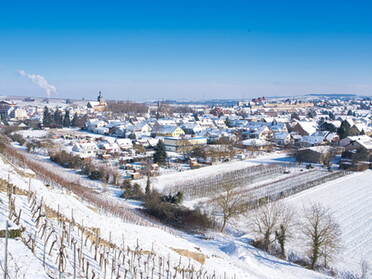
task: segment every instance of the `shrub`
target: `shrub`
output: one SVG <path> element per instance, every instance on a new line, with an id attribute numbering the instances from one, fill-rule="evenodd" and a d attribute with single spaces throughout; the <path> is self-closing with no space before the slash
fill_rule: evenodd
<path id="1" fill-rule="evenodd" d="M 173 227 L 194 231 L 199 230 L 203 230 L 214 227 L 213 221 L 204 213 L 197 209 L 192 210 L 177 204 L 171 203 L 164 200 L 164 196 L 161 196 L 157 191 L 152 191 L 150 195 L 148 195 L 145 201 L 145 207 L 144 211 L 148 214 L 158 219 L 162 222 L 168 225 L 175 226 Z"/>
<path id="2" fill-rule="evenodd" d="M 3 126 L 2 129 L 3 134 L 5 135 L 9 135 L 13 133 L 14 132 L 19 131 L 19 128 L 15 126 Z"/>
<path id="3" fill-rule="evenodd" d="M 82 167 L 83 163 L 79 156 L 67 153 L 67 152 L 63 150 L 64 151 L 54 152 L 49 154 L 51 161 L 52 161 L 66 168 L 72 168 L 77 169 Z"/>
<path id="4" fill-rule="evenodd" d="M 102 179 L 103 175 L 99 170 L 94 170 L 88 175 L 89 179 L 94 180 L 98 180 Z"/>
<path id="5" fill-rule="evenodd" d="M 175 204 L 178 204 L 182 202 L 183 200 L 183 193 L 181 192 L 176 192 L 178 193 L 172 196 L 170 193 L 168 196 L 165 196 L 161 197 L 161 200 L 167 202 Z"/>
<path id="6" fill-rule="evenodd" d="M 124 180 L 123 185 L 123 189 L 125 190 L 121 196 L 119 197 L 129 199 L 143 200 L 145 197 L 145 195 L 141 187 L 138 183 L 136 183 L 133 185 L 132 186 L 129 180 Z"/>
<path id="7" fill-rule="evenodd" d="M 22 146 L 26 141 L 21 134 L 15 133 L 14 134 L 10 134 L 9 136 L 13 141 L 17 142 Z"/>

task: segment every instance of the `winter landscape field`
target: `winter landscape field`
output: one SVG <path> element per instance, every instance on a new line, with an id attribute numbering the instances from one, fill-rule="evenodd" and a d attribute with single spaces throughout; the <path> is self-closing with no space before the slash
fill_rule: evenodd
<path id="1" fill-rule="evenodd" d="M 28 278 L 41 278 L 43 272 L 34 274 L 36 266 L 42 265 L 45 252 L 47 265 L 46 272 L 49 276 L 57 276 L 59 272 L 58 266 L 55 262 L 58 258 L 61 247 L 60 241 L 64 231 L 69 230 L 70 238 L 75 238 L 77 247 L 81 246 L 79 227 L 86 225 L 86 230 L 99 229 L 101 241 L 108 242 L 131 251 L 152 251 L 156 257 L 151 258 L 157 261 L 161 259 L 170 263 L 172 269 L 176 266 L 189 270 L 191 265 L 195 272 L 199 271 L 204 274 L 202 278 L 212 278 L 214 273 L 219 278 L 272 278 L 280 273 L 282 278 L 323 278 L 327 277 L 275 258 L 249 245 L 245 238 L 227 237 L 221 234 L 211 233 L 206 240 L 179 232 L 165 230 L 160 227 L 147 227 L 123 222 L 119 218 L 107 216 L 104 212 L 90 206 L 68 191 L 48 188 L 39 180 L 20 174 L 25 171 L 1 160 L 1 181 L 8 181 L 20 190 L 31 192 L 31 198 L 24 195 L 11 195 L 15 205 L 15 214 L 19 213 L 21 217 L 19 226 L 24 227 L 26 231 L 24 238 L 29 238 L 30 244 L 35 240 L 35 256 L 28 252 L 22 253 L 13 252 L 14 263 L 21 266 L 32 258 L 32 266 L 19 269 L 15 266 L 9 266 L 14 277 L 24 275 Z M 85 271 L 81 263 L 76 264 L 78 277 L 84 274 L 103 276 L 104 272 L 123 274 L 132 267 L 118 264 L 112 269 L 111 261 L 116 255 L 115 248 L 107 248 L 107 259 L 110 259 L 110 270 L 107 265 L 104 269 L 94 259 L 94 251 L 91 247 L 94 237 L 84 239 L 83 254 L 85 261 Z M 73 247 L 64 239 L 64 246 L 65 266 L 61 278 L 70 278 L 73 273 Z M 40 217 L 44 220 L 37 225 L 37 214 L 33 214 L 32 209 L 36 210 L 36 205 L 40 203 L 51 209 L 58 217 Z M 55 231 L 55 241 L 54 246 L 43 239 L 41 230 L 42 224 L 48 224 L 50 230 Z M 2 216 L 7 216 L 9 207 L 7 197 L 3 191 L 2 197 Z M 30 251 L 19 240 L 15 251 Z M 142 267 L 138 267 L 137 274 L 141 269 L 145 269 L 146 256 L 142 259 L 133 258 L 139 262 L 143 260 Z M 74 220 L 75 224 L 61 222 L 60 219 Z M 184 257 L 180 251 L 186 251 L 194 256 Z M 153 272 L 158 276 L 161 272 L 158 265 Z M 175 274 L 173 269 L 170 273 Z"/>
<path id="2" fill-rule="evenodd" d="M 23 267 L 9 266 L 14 274 L 27 274 L 28 278 L 39 278 L 43 272 L 33 275 L 34 269 L 40 270 L 45 254 L 47 263 L 46 274 L 56 277 L 59 269 L 56 263 L 61 246 L 59 242 L 64 231 L 69 230 L 70 238 L 74 238 L 78 248 L 83 226 L 92 231 L 98 230 L 103 242 L 132 251 L 152 251 L 159 263 L 153 263 L 154 273 L 158 277 L 162 272 L 159 266 L 167 261 L 169 265 L 181 267 L 186 270 L 192 269 L 211 278 L 215 273 L 218 278 L 324 278 L 328 277 L 274 257 L 250 245 L 254 234 L 241 228 L 248 225 L 245 216 L 232 223 L 228 234 L 212 232 L 205 234 L 201 238 L 197 235 L 190 235 L 143 220 L 143 216 L 137 216 L 139 225 L 125 222 L 82 200 L 71 192 L 55 186 L 47 188 L 45 184 L 36 179 L 32 171 L 23 169 L 2 157 L 0 174 L 3 183 L 8 182 L 22 190 L 27 192 L 26 196 L 12 195 L 15 214 L 20 213 L 19 227 L 24 227 L 30 242 L 35 241 L 34 256 L 20 240 L 13 249 L 22 250 L 26 253 L 11 252 L 15 264 Z M 369 260 L 371 253 L 369 243 L 371 239 L 371 222 L 369 217 L 371 212 L 371 171 L 352 174 L 317 186 L 284 199 L 284 202 L 294 206 L 298 212 L 311 203 L 321 203 L 331 208 L 341 226 L 343 249 L 334 268 L 341 272 L 347 272 L 351 274 L 359 274 L 362 260 Z M 110 274 L 133 273 L 132 267 L 119 264 L 109 270 L 95 259 L 96 253 L 93 248 L 94 242 L 94 232 L 91 238 L 87 237 L 83 244 L 85 267 L 78 263 L 75 272 L 81 276 L 85 274 L 102 276 Z M 253 159 L 245 162 L 230 163 L 224 166 L 228 173 L 248 166 L 253 167 L 263 163 L 271 163 L 276 160 L 288 160 L 275 154 L 272 158 Z M 65 266 L 62 273 L 62 278 L 70 278 L 74 272 L 73 253 L 72 243 L 64 244 Z M 41 235 L 41 222 L 49 224 L 51 229 L 56 232 L 54 245 L 46 244 Z M 38 202 L 53 211 L 58 217 L 51 218 L 40 215 L 43 220 L 36 226 L 37 212 L 33 213 Z M 223 165 L 203 168 L 195 177 L 199 179 L 204 175 L 208 177 L 215 169 L 219 170 Z M 300 242 L 290 241 L 289 253 L 305 253 Z M 9 209 L 7 195 L 2 194 L 2 216 L 7 216 Z M 115 261 L 119 251 L 109 247 L 106 258 Z M 51 167 L 56 172 L 68 174 L 65 169 L 40 160 L 40 163 Z M 101 193 L 110 201 L 120 204 L 114 193 Z M 175 182 L 166 175 L 155 181 L 156 185 L 163 185 L 167 181 Z M 140 274 L 142 260 L 143 275 L 146 271 L 146 259 L 137 259 L 139 266 L 137 272 Z M 299 176 L 301 167 L 292 167 L 293 177 Z M 270 177 L 262 182 L 256 182 L 252 187 L 264 182 L 275 183 L 275 179 Z M 123 207 L 134 211 L 132 204 L 121 201 Z M 181 180 L 189 176 L 187 171 L 182 173 Z M 24 268 L 23 262 L 30 262 L 30 268 Z M 191 200 L 187 202 L 192 206 L 196 204 Z M 67 220 L 67 223 L 61 222 L 59 218 Z M 280 181 L 283 174 L 276 178 Z M 71 223 L 72 219 L 75 223 L 75 228 Z M 168 265 L 168 272 L 173 274 Z"/>

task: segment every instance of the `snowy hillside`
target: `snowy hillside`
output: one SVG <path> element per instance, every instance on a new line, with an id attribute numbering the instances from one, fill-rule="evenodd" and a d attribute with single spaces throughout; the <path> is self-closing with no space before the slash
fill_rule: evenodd
<path id="1" fill-rule="evenodd" d="M 292 204 L 300 209 L 304 205 L 308 205 L 311 203 L 320 203 L 331 208 L 337 221 L 339 222 L 342 232 L 343 252 L 337 262 L 336 266 L 339 270 L 360 272 L 360 265 L 363 259 L 369 261 L 369 266 L 372 266 L 372 217 L 372 171 L 370 170 L 360 173 L 356 173 L 335 180 L 297 194 L 286 199 L 288 203 Z"/>
<path id="2" fill-rule="evenodd" d="M 37 218 L 33 213 L 37 204 L 41 202 L 58 213 L 56 219 L 47 218 L 49 223 L 59 235 L 65 230 L 59 220 L 67 220 L 67 227 L 71 227 L 71 237 L 75 238 L 79 247 L 80 230 L 82 225 L 91 228 L 99 229 L 101 241 L 105 241 L 117 247 L 125 246 L 128 251 L 139 249 L 143 251 L 154 251 L 157 262 L 160 258 L 164 260 L 169 259 L 171 267 L 187 268 L 192 266 L 206 276 L 201 278 L 211 278 L 215 272 L 217 278 L 235 278 L 270 278 L 327 278 L 325 276 L 278 259 L 250 246 L 243 238 L 236 239 L 222 234 L 210 233 L 207 239 L 202 239 L 197 236 L 189 235 L 180 232 L 176 233 L 155 227 L 146 227 L 124 222 L 119 218 L 110 216 L 86 203 L 70 193 L 57 189 L 48 188 L 39 180 L 25 176 L 18 169 L 0 160 L 0 175 L 4 182 L 8 179 L 20 189 L 26 190 L 30 189 L 33 194 L 30 198 L 14 194 L 16 207 L 15 212 L 22 210 L 20 225 L 25 227 L 24 238 L 28 239 L 36 234 Z M 93 239 L 88 238 L 83 245 L 83 257 L 89 264 L 88 270 L 90 278 L 94 274 L 103 276 L 102 264 L 94 260 L 94 248 L 92 251 Z M 64 237 L 67 263 L 63 278 L 71 278 L 73 267 L 73 250 L 70 245 Z M 58 244 L 56 244 L 47 260 L 48 264 L 47 273 L 54 278 L 58 272 L 55 259 L 53 255 L 58 254 Z M 37 233 L 37 239 L 35 253 L 37 261 L 41 262 L 43 257 L 44 243 L 41 233 Z M 117 255 L 114 248 L 109 248 L 108 260 L 112 261 Z M 116 268 L 115 272 L 124 274 L 126 265 Z M 84 268 L 79 265 L 78 272 L 79 276 L 84 276 Z M 71 226 L 68 220 L 72 218 L 80 225 Z M 137 266 L 138 270 L 143 270 L 144 266 Z M 182 278 L 182 272 L 175 278 Z M 159 275 L 160 269 L 154 271 Z M 6 199 L 4 193 L 1 199 Z M 47 248 L 51 249 L 49 243 Z M 142 260 L 138 261 L 143 264 Z"/>

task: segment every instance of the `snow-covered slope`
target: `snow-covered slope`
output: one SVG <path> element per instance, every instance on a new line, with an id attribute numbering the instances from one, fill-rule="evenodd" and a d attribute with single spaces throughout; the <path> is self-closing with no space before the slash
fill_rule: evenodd
<path id="1" fill-rule="evenodd" d="M 49 207 L 56 209 L 59 205 L 60 213 L 70 218 L 73 210 L 74 220 L 89 227 L 99 228 L 102 237 L 121 247 L 125 241 L 125 246 L 134 247 L 139 243 L 141 249 L 150 251 L 153 249 L 157 255 L 167 258 L 173 263 L 177 263 L 181 260 L 183 265 L 191 264 L 206 271 L 211 275 L 215 272 L 218 278 L 226 273 L 226 278 L 281 278 L 327 278 L 327 276 L 313 272 L 269 255 L 247 244 L 247 239 L 229 237 L 224 235 L 211 232 L 207 240 L 179 232 L 169 231 L 156 227 L 146 227 L 124 222 L 119 218 L 110 216 L 91 207 L 77 197 L 59 189 L 47 189 L 43 183 L 36 179 L 31 179 L 30 190 L 36 193 L 39 201 L 43 197 L 43 202 Z M 0 160 L 0 177 L 7 180 L 9 175 L 10 181 L 19 187 L 25 189 L 29 188 L 29 178 L 21 175 L 13 167 Z M 202 253 L 205 257 L 205 262 L 201 267 L 201 263 L 175 252 L 174 248 L 181 249 L 196 253 Z M 26 197 L 19 197 L 18 207 L 28 207 Z M 24 222 L 31 223 L 35 221 L 27 213 Z M 91 268 L 96 268 L 99 275 L 99 266 L 91 259 L 92 263 Z M 40 260 L 41 247 L 36 250 Z"/>
<path id="2" fill-rule="evenodd" d="M 339 222 L 342 232 L 342 253 L 340 257 L 336 262 L 337 269 L 358 272 L 360 272 L 360 264 L 363 259 L 369 261 L 369 266 L 372 266 L 372 176 L 372 170 L 368 170 L 360 173 L 355 173 L 315 187 L 297 194 L 286 199 L 287 202 L 294 205 L 299 208 L 314 203 L 319 203 L 329 208 L 333 211 L 335 219 Z"/>

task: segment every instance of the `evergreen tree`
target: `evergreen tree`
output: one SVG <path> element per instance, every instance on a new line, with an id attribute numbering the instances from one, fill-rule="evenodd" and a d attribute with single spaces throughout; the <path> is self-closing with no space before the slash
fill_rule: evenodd
<path id="1" fill-rule="evenodd" d="M 347 115 L 352 116 L 353 114 L 352 110 L 349 110 L 347 114 Z"/>
<path id="2" fill-rule="evenodd" d="M 232 126 L 231 120 L 230 120 L 228 116 L 225 121 L 226 126 L 229 128 L 233 127 Z"/>
<path id="3" fill-rule="evenodd" d="M 345 138 L 349 136 L 350 136 L 350 129 L 349 125 L 346 120 L 344 120 L 341 125 L 337 132 L 338 132 L 338 134 L 340 138 L 341 139 Z"/>
<path id="4" fill-rule="evenodd" d="M 43 125 L 49 125 L 51 122 L 51 118 L 48 107 L 46 106 L 44 107 L 43 118 Z"/>
<path id="5" fill-rule="evenodd" d="M 78 126 L 77 125 L 78 119 L 78 115 L 75 111 L 75 113 L 71 122 L 71 126 L 74 127 Z"/>
<path id="6" fill-rule="evenodd" d="M 307 115 L 308 118 L 315 118 L 317 114 L 316 113 L 315 111 L 311 110 L 310 110 Z"/>
<path id="7" fill-rule="evenodd" d="M 65 116 L 63 119 L 63 126 L 68 127 L 70 127 L 70 112 L 71 111 L 67 110 L 66 109 Z"/>
<path id="8" fill-rule="evenodd" d="M 55 109 L 57 110 L 54 112 L 53 121 L 54 119 L 54 124 L 62 124 L 62 114 L 60 110 L 59 109 Z"/>
<path id="9" fill-rule="evenodd" d="M 148 176 L 147 178 L 145 191 L 145 195 L 148 197 L 150 195 L 151 191 L 151 184 L 150 179 Z"/>
<path id="10" fill-rule="evenodd" d="M 66 110 L 63 121 L 63 125 L 66 127 L 70 127 L 70 111 L 68 110 Z"/>
<path id="11" fill-rule="evenodd" d="M 164 143 L 162 140 L 159 140 L 158 143 L 155 148 L 155 152 L 153 156 L 154 163 L 158 163 L 162 165 L 165 165 L 167 156 Z"/>

